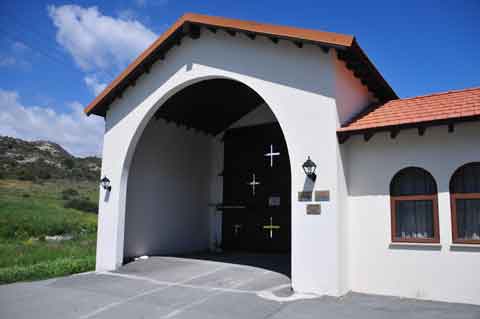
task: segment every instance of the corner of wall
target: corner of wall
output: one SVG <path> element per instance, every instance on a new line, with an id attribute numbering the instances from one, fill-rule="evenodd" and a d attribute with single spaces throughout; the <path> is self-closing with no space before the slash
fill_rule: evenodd
<path id="1" fill-rule="evenodd" d="M 353 72 L 348 69 L 343 61 L 339 60 L 335 53 L 332 56 L 332 61 L 334 68 L 334 76 L 335 96 L 337 107 L 339 126 L 347 123 L 375 100 L 373 95 L 366 86 L 362 84 L 360 80 L 354 76 Z"/>

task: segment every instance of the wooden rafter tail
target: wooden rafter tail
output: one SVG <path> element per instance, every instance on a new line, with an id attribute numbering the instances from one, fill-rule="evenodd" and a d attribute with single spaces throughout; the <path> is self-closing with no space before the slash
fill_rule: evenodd
<path id="1" fill-rule="evenodd" d="M 256 34 L 252 32 L 246 32 L 245 35 L 252 40 L 255 40 L 256 36 Z"/>
<path id="2" fill-rule="evenodd" d="M 400 129 L 394 129 L 390 131 L 390 137 L 393 139 L 395 139 L 398 135 L 400 133 Z"/>
<path id="3" fill-rule="evenodd" d="M 418 132 L 419 136 L 424 136 L 426 129 L 426 127 L 422 126 L 420 127 L 418 127 Z"/>
<path id="4" fill-rule="evenodd" d="M 211 33 L 216 34 L 217 32 L 217 28 L 211 27 L 206 27 Z"/>
<path id="5" fill-rule="evenodd" d="M 323 45 L 319 45 L 319 46 L 325 54 L 328 54 L 330 48 L 327 46 Z"/>
<path id="6" fill-rule="evenodd" d="M 340 144 L 344 144 L 350 137 L 352 135 L 345 133 L 338 133 L 338 139 Z"/>
<path id="7" fill-rule="evenodd" d="M 279 40 L 279 38 L 277 37 L 269 37 L 269 38 L 274 44 L 278 44 Z"/>
<path id="8" fill-rule="evenodd" d="M 234 30 L 226 29 L 226 31 L 225 29 L 226 33 L 233 37 L 236 36 L 236 31 Z"/>
<path id="9" fill-rule="evenodd" d="M 367 142 L 373 137 L 374 133 L 375 132 L 367 132 L 363 134 L 364 138 L 364 141 Z"/>

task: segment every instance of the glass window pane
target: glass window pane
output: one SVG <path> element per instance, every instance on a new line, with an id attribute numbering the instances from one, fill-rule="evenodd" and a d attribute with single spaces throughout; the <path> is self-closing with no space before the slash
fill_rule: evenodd
<path id="1" fill-rule="evenodd" d="M 457 229 L 458 237 L 459 239 L 468 240 L 480 240 L 480 199 L 457 199 L 456 204 Z"/>
<path id="2" fill-rule="evenodd" d="M 452 178 L 451 185 L 451 193 L 480 193 L 480 163 L 471 163 L 464 166 L 457 170 Z"/>
<path id="3" fill-rule="evenodd" d="M 433 204 L 432 200 L 404 200 L 396 202 L 396 238 L 434 238 Z"/>
<path id="4" fill-rule="evenodd" d="M 432 176 L 428 172 L 423 169 L 414 167 L 410 167 L 402 170 L 396 174 L 392 181 L 391 188 L 391 195 L 394 196 L 415 195 L 436 194 L 436 184 Z"/>

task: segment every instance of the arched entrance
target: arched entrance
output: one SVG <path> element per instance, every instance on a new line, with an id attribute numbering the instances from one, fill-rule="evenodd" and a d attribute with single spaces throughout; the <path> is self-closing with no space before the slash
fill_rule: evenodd
<path id="1" fill-rule="evenodd" d="M 290 252 L 291 232 L 291 173 L 287 145 L 280 126 L 274 114 L 262 98 L 252 89 L 237 81 L 226 79 L 209 79 L 192 84 L 177 92 L 161 105 L 144 130 L 136 146 L 129 171 L 126 202 L 124 249 L 124 261 L 142 255 L 180 254 L 204 251 L 236 250 L 270 252 Z"/>

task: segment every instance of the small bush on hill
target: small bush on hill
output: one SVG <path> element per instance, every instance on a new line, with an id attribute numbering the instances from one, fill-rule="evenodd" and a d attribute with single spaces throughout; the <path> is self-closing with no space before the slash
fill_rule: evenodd
<path id="1" fill-rule="evenodd" d="M 73 169 L 75 165 L 75 163 L 73 159 L 71 158 L 67 158 L 63 161 L 63 165 L 68 169 Z"/>
<path id="2" fill-rule="evenodd" d="M 42 169 L 38 171 L 38 178 L 43 179 L 49 179 L 51 178 L 51 174 L 48 170 Z"/>
<path id="3" fill-rule="evenodd" d="M 64 190 L 63 190 L 61 194 L 62 194 L 62 199 L 67 200 L 73 197 L 75 197 L 79 195 L 79 192 L 76 190 L 72 188 L 68 188 Z"/>
<path id="4" fill-rule="evenodd" d="M 36 179 L 32 172 L 25 170 L 21 170 L 19 174 L 19 179 L 22 180 L 34 181 Z"/>
<path id="5" fill-rule="evenodd" d="M 89 212 L 97 214 L 98 212 L 98 205 L 86 199 L 73 198 L 69 200 L 64 204 L 65 209 L 66 208 L 71 208 L 79 210 L 86 212 Z"/>

